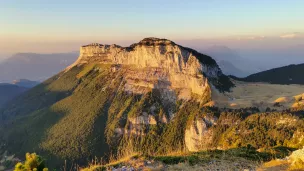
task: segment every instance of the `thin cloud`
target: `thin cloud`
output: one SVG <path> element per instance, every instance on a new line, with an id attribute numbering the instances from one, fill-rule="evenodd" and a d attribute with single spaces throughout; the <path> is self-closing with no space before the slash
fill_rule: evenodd
<path id="1" fill-rule="evenodd" d="M 236 39 L 241 40 L 262 40 L 266 38 L 266 36 L 241 36 L 243 37 L 239 37 Z"/>
<path id="2" fill-rule="evenodd" d="M 285 34 L 280 36 L 280 38 L 285 39 L 289 39 L 300 38 L 304 37 L 304 35 L 302 33 L 296 32 L 295 33 L 291 33 Z"/>

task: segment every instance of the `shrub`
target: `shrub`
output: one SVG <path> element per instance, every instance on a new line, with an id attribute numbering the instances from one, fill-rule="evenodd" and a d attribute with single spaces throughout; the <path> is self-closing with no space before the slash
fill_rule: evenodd
<path id="1" fill-rule="evenodd" d="M 45 160 L 40 157 L 40 156 L 35 153 L 29 154 L 31 153 L 27 153 L 26 155 L 26 159 L 23 165 L 21 162 L 20 162 L 16 164 L 14 171 L 48 171 L 48 168 L 45 167 Z"/>

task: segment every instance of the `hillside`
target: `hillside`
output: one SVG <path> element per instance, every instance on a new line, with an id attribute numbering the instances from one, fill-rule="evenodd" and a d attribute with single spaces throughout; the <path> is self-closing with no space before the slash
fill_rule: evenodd
<path id="1" fill-rule="evenodd" d="M 8 84 L 0 84 L 0 107 L 6 103 L 11 100 L 15 97 L 21 94 L 27 90 L 29 88 L 21 87 L 16 85 Z"/>
<path id="2" fill-rule="evenodd" d="M 31 88 L 39 84 L 39 82 L 35 81 L 33 81 L 25 79 L 17 79 L 19 80 L 15 80 L 11 83 L 13 84 L 21 87 Z"/>
<path id="3" fill-rule="evenodd" d="M 42 81 L 56 74 L 65 68 L 72 63 L 77 59 L 77 53 L 61 53 L 47 54 L 25 53 L 18 53 L 6 59 L 0 63 L 0 82 L 12 82 L 13 80 L 26 79 L 38 81 Z"/>
<path id="4" fill-rule="evenodd" d="M 162 155 L 179 151 L 197 151 L 217 148 L 226 149 L 246 146 L 250 144 L 256 148 L 262 148 L 278 146 L 288 146 L 298 148 L 304 145 L 302 137 L 304 127 L 302 110 L 287 110 L 283 112 L 259 113 L 259 109 L 255 108 L 233 109 L 222 109 L 214 107 L 205 107 L 206 103 L 211 102 L 214 95 L 228 93 L 234 85 L 227 76 L 223 74 L 216 62 L 210 57 L 199 53 L 191 49 L 183 47 L 165 39 L 148 38 L 128 47 L 121 47 L 117 45 L 103 45 L 94 43 L 80 48 L 80 54 L 78 60 L 65 70 L 23 94 L 7 105 L 0 113 L 0 151 L 7 151 L 21 158 L 27 151 L 34 151 L 48 158 L 54 167 L 61 167 L 64 160 L 75 161 L 80 164 L 87 164 L 88 159 L 104 156 L 105 159 L 138 153 L 145 155 Z"/>
<path id="5" fill-rule="evenodd" d="M 302 84 L 303 86 L 304 82 L 303 75 L 300 73 L 303 73 L 304 69 L 304 64 L 300 64 L 296 65 L 292 65 L 276 68 L 250 75 L 247 77 L 239 79 L 240 80 L 248 82 L 264 82 L 274 84 Z"/>

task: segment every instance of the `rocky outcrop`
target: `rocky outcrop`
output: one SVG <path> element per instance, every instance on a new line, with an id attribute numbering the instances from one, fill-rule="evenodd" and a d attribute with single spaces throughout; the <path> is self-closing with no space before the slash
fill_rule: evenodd
<path id="1" fill-rule="evenodd" d="M 290 163 L 290 167 L 289 170 L 304 170 L 304 147 L 301 149 L 297 150 L 293 152 L 292 153 L 288 158 L 288 162 Z"/>
<path id="2" fill-rule="evenodd" d="M 138 125 L 142 124 L 147 125 L 156 125 L 157 123 L 157 122 L 154 117 L 155 116 L 149 115 L 145 112 L 144 112 L 142 116 L 135 117 L 133 118 L 129 118 L 129 122 L 133 124 L 134 125 Z"/>
<path id="3" fill-rule="evenodd" d="M 211 126 L 216 124 L 216 118 L 205 117 L 203 118 L 196 118 L 196 120 L 191 124 L 189 128 L 185 130 L 185 142 L 186 148 L 190 151 L 198 151 L 203 149 L 207 149 L 209 147 L 212 140 L 213 135 L 213 131 L 210 129 L 209 129 Z"/>
<path id="4" fill-rule="evenodd" d="M 111 63 L 129 65 L 133 65 L 139 68 L 161 68 L 167 70 L 167 71 L 180 72 L 192 74 L 197 74 L 202 71 L 209 77 L 216 77 L 221 74 L 221 72 L 215 61 L 210 57 L 200 54 L 195 51 L 178 45 L 171 41 L 163 39 L 152 38 L 148 38 L 143 40 L 136 44 L 131 45 L 130 47 L 123 47 L 116 45 L 109 45 L 93 44 L 81 47 L 80 50 L 80 56 L 76 63 L 77 64 L 81 63 L 96 62 Z"/>
<path id="5" fill-rule="evenodd" d="M 303 149 L 300 149 L 293 152 L 289 157 L 292 161 L 302 160 L 303 163 L 304 161 L 304 146 Z"/>
<path id="6" fill-rule="evenodd" d="M 177 98 L 190 99 L 192 93 L 204 96 L 210 95 L 210 88 L 208 79 L 215 80 L 221 76 L 222 76 L 222 72 L 214 60 L 210 57 L 199 53 L 191 49 L 180 46 L 171 41 L 165 39 L 147 38 L 138 43 L 134 44 L 129 47 L 123 47 L 116 45 L 104 45 L 96 43 L 80 47 L 80 55 L 77 61 L 72 65 L 68 69 L 76 65 L 80 65 L 90 63 L 115 64 L 116 66 L 112 71 L 117 71 L 119 65 L 128 66 L 128 70 L 125 74 L 126 80 L 125 90 L 128 91 L 141 94 L 149 91 L 152 89 L 157 89 L 178 90 L 179 94 L 172 93 L 168 96 L 169 91 L 166 91 L 168 99 Z"/>

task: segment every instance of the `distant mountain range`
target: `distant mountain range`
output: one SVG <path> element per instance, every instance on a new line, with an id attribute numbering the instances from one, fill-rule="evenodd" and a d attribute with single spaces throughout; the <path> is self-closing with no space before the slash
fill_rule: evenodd
<path id="1" fill-rule="evenodd" d="M 261 70 L 259 71 L 263 71 L 288 65 L 304 63 L 304 45 L 302 44 L 298 44 L 300 45 L 286 47 L 278 49 L 256 49 L 238 50 L 239 54 L 243 57 L 247 59 L 251 59 L 255 61 L 252 65 L 254 65 L 258 64 L 258 66 Z"/>
<path id="2" fill-rule="evenodd" d="M 17 85 L 7 84 L 2 84 L 4 83 L 0 84 L 0 107 L 6 103 L 7 102 L 11 100 L 15 97 L 21 94 L 27 90 L 29 89 L 25 87 L 21 87 Z"/>
<path id="3" fill-rule="evenodd" d="M 15 80 L 11 83 L 0 83 L 0 107 L 6 103 L 24 92 L 33 87 L 39 84 L 40 82 L 33 81 L 25 79 L 21 79 L 19 80 Z"/>
<path id="4" fill-rule="evenodd" d="M 234 78 L 242 81 L 253 82 L 265 82 L 273 84 L 304 84 L 304 79 L 303 74 L 304 68 L 304 64 L 300 64 L 296 65 L 290 65 L 282 67 L 272 69 L 254 74 L 248 76 L 244 78 Z"/>
<path id="5" fill-rule="evenodd" d="M 42 81 L 57 73 L 65 68 L 76 60 L 79 52 L 72 52 L 70 53 L 61 53 L 47 54 L 25 53 L 20 53 L 16 54 L 11 57 L 6 59 L 0 63 L 0 82 L 11 82 L 15 80 L 22 79 L 26 79 L 38 81 Z"/>
<path id="6" fill-rule="evenodd" d="M 25 79 L 18 79 L 20 80 L 15 80 L 11 83 L 14 85 L 16 85 L 22 87 L 31 88 L 39 84 L 41 82 L 35 81 L 33 81 Z"/>
<path id="7" fill-rule="evenodd" d="M 239 56 L 237 52 L 225 46 L 214 45 L 206 49 L 200 51 L 210 56 L 215 59 L 222 70 L 226 75 L 233 75 L 239 77 L 243 77 L 247 76 L 251 73 L 254 73 L 259 71 L 259 69 L 255 68 L 254 65 L 249 65 L 252 64 L 252 61 L 243 58 Z"/>

